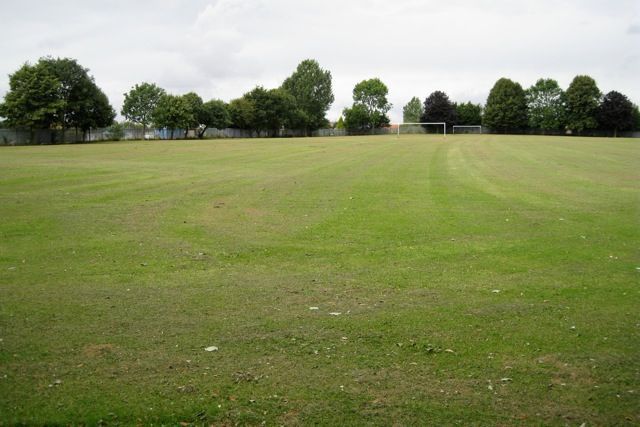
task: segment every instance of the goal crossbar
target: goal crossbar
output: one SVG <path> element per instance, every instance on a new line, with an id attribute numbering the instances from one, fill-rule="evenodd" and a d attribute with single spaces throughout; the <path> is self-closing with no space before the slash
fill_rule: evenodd
<path id="1" fill-rule="evenodd" d="M 408 125 L 442 125 L 444 130 L 444 134 L 446 137 L 447 131 L 447 127 L 445 122 L 422 122 L 418 123 L 398 123 L 397 126 L 397 134 L 398 138 L 400 136 L 400 132 L 401 126 Z"/>

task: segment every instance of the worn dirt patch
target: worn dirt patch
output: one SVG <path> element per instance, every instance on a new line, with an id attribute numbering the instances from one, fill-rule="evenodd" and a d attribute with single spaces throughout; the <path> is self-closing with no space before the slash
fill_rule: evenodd
<path id="1" fill-rule="evenodd" d="M 101 357 L 111 353 L 114 351 L 115 347 L 113 344 L 94 344 L 83 347 L 83 354 L 87 357 L 92 358 Z"/>

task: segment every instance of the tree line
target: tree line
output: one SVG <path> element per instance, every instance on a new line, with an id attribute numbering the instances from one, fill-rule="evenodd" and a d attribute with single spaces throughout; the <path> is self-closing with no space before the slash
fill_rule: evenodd
<path id="1" fill-rule="evenodd" d="M 485 107 L 469 102 L 459 104 L 452 102 L 444 92 L 436 91 L 430 94 L 422 104 L 417 97 L 412 98 L 403 108 L 403 122 L 445 122 L 448 126 L 457 125 L 483 125 L 495 132 L 510 132 L 530 129 L 540 133 L 566 131 L 579 134 L 585 131 L 594 130 L 612 131 L 615 137 L 619 131 L 640 130 L 640 110 L 623 93 L 611 91 L 603 96 L 594 79 L 585 75 L 577 75 L 565 92 L 555 79 L 540 79 L 526 90 L 518 83 L 506 78 L 499 79 L 490 91 Z"/>
<path id="2" fill-rule="evenodd" d="M 228 103 L 218 99 L 203 100 L 195 91 L 181 95 L 170 94 L 154 83 L 143 82 L 135 85 L 125 94 L 121 114 L 125 119 L 142 127 L 144 133 L 149 126 L 168 129 L 173 140 L 177 129 L 183 130 L 185 137 L 191 131 L 199 138 L 203 138 L 207 129 L 231 127 L 250 130 L 262 135 L 276 135 L 281 128 L 304 130 L 305 134 L 331 125 L 325 115 L 334 100 L 331 74 L 311 58 L 300 63 L 294 71 L 279 87 L 270 89 L 258 86 Z M 403 108 L 403 122 L 444 122 L 448 125 L 483 125 L 496 132 L 510 132 L 531 129 L 541 132 L 570 130 L 577 133 L 597 129 L 616 132 L 640 128 L 640 111 L 624 94 L 612 90 L 603 96 L 592 77 L 579 75 L 574 78 L 565 92 L 554 79 L 540 79 L 526 90 L 518 83 L 506 78 L 499 79 L 490 91 L 485 106 L 468 102 L 455 104 L 443 91 L 434 91 L 423 101 L 414 96 Z M 0 116 L 5 118 L 2 124 L 9 127 L 35 129 L 76 129 L 85 133 L 91 129 L 113 125 L 116 114 L 103 91 L 97 86 L 89 71 L 73 59 L 44 57 L 34 64 L 26 63 L 9 77 L 9 90 L 0 104 Z M 379 78 L 372 78 L 357 83 L 354 88 L 352 105 L 344 109 L 335 127 L 362 133 L 391 125 L 387 114 L 393 105 L 388 101 L 388 88 Z"/>

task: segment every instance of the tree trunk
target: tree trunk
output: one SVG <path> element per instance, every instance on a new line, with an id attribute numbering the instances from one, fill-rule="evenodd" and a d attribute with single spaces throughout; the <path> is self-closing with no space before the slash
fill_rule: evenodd
<path id="1" fill-rule="evenodd" d="M 617 136 L 617 128 L 614 128 L 614 138 L 618 137 Z"/>
<path id="2" fill-rule="evenodd" d="M 206 125 L 202 130 L 202 131 L 198 133 L 198 138 L 201 139 L 203 138 L 204 134 L 208 128 Z"/>
<path id="3" fill-rule="evenodd" d="M 171 128 L 170 137 L 171 140 L 175 139 L 174 138 L 174 130 L 175 129 Z"/>
<path id="4" fill-rule="evenodd" d="M 145 140 L 146 138 L 146 123 L 143 123 L 143 131 L 142 140 Z"/>

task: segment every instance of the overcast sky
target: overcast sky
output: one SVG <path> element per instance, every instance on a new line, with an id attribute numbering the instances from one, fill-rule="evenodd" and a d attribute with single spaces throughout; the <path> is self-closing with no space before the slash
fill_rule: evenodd
<path id="1" fill-rule="evenodd" d="M 629 96 L 634 103 L 640 104 L 640 0 L 547 0 L 525 1 L 501 0 L 324 0 L 320 1 L 284 0 L 57 0 L 1 0 L 2 34 L 0 41 L 0 96 L 8 90 L 8 75 L 26 61 L 34 62 L 46 55 L 75 58 L 89 70 L 119 113 L 124 93 L 137 82 L 154 82 L 175 95 L 194 90 L 206 100 L 216 97 L 228 101 L 259 85 L 276 88 L 295 68 L 302 59 L 313 58 L 332 73 L 335 101 L 327 117 L 335 121 L 343 108 L 351 104 L 352 87 L 364 78 L 379 77 L 389 86 L 392 122 L 401 120 L 403 106 L 413 95 L 423 99 L 434 90 L 443 90 L 455 101 L 483 102 L 498 77 L 510 77 L 528 88 L 538 77 L 553 77 L 565 88 L 576 74 L 590 74 L 604 93 L 615 89 Z"/>

